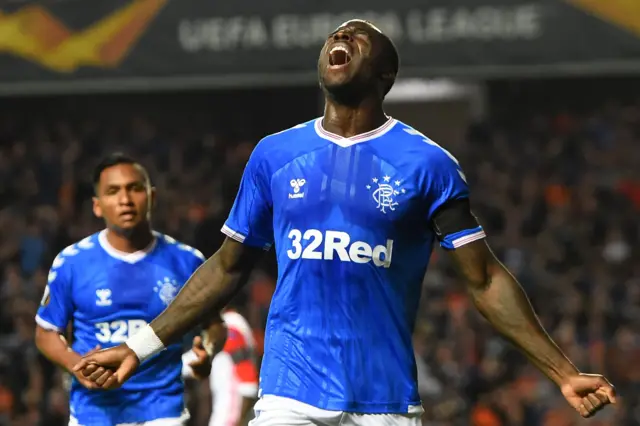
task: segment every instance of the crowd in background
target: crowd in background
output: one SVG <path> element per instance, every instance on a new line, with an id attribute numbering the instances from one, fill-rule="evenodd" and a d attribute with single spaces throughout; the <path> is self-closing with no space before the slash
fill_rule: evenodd
<path id="1" fill-rule="evenodd" d="M 153 218 L 154 227 L 211 255 L 223 239 L 219 231 L 234 197 L 245 162 L 259 136 L 311 119 L 318 111 L 313 95 L 301 92 L 254 103 L 243 95 L 229 95 L 212 104 L 203 97 L 157 97 L 138 104 L 111 98 L 97 101 L 60 99 L 26 100 L 0 110 L 0 426 L 66 425 L 67 405 L 63 374 L 38 354 L 33 342 L 35 313 L 47 280 L 47 268 L 60 249 L 102 228 L 91 212 L 91 170 L 102 154 L 118 150 L 134 155 L 149 171 L 160 199 Z M 637 262 L 640 232 L 640 103 L 599 102 L 589 106 L 557 108 L 542 103 L 514 109 L 509 98 L 498 102 L 485 120 L 471 125 L 464 140 L 450 142 L 452 152 L 459 158 L 471 185 L 474 211 L 488 232 L 492 248 L 524 286 L 546 328 L 581 370 L 607 374 L 621 394 L 619 406 L 602 412 L 588 425 L 623 426 L 640 424 L 640 266 Z M 579 420 L 552 383 L 542 377 L 524 358 L 491 330 L 470 305 L 459 280 L 440 250 L 436 250 L 426 278 L 414 342 L 418 361 L 419 385 L 425 408 L 425 424 L 435 426 L 574 426 Z M 274 259 L 269 259 L 257 270 L 242 296 L 245 314 L 260 337 L 274 285 Z M 194 426 L 205 425 L 207 397 L 202 385 L 193 392 Z"/>

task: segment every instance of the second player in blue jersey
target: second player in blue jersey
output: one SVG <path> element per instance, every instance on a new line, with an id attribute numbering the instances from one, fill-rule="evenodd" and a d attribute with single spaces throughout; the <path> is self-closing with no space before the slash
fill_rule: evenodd
<path id="1" fill-rule="evenodd" d="M 200 252 L 167 236 L 151 230 L 149 219 L 155 195 L 146 171 L 132 159 L 121 155 L 115 155 L 107 158 L 97 166 L 94 176 L 95 191 L 94 212 L 106 222 L 107 228 L 64 249 L 54 260 L 49 275 L 49 281 L 37 315 L 36 343 L 46 357 L 68 370 L 85 354 L 97 347 L 108 348 L 122 343 L 147 325 L 170 304 L 191 274 L 203 263 L 204 258 Z M 169 346 L 166 351 L 144 363 L 132 379 L 116 392 L 104 392 L 91 382 L 77 375 L 72 382 L 70 400 L 71 426 L 112 426 L 152 422 L 157 426 L 182 426 L 188 418 L 185 410 L 183 377 L 198 375 L 203 378 L 209 373 L 211 360 L 197 337 L 194 349 L 200 358 L 188 351 L 183 357 L 183 346 L 179 341 Z M 71 347 L 67 347 L 64 340 L 68 324 L 73 328 Z M 189 365 L 196 362 L 196 371 Z M 96 371 L 96 380 L 102 372 Z M 215 331 L 215 323 L 210 330 Z"/>

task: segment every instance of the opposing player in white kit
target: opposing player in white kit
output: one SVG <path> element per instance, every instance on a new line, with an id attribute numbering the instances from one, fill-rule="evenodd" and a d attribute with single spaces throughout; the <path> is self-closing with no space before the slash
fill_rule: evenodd
<path id="1" fill-rule="evenodd" d="M 213 360 L 210 378 L 210 382 L 213 399 L 212 413 L 209 426 L 242 426 L 257 398 L 258 392 L 258 376 L 256 360 L 255 342 L 252 331 L 246 319 L 238 311 L 228 309 L 221 315 L 227 328 L 227 338 L 223 350 L 216 355 Z"/>
<path id="2" fill-rule="evenodd" d="M 260 373 L 260 399 L 256 404 L 253 426 L 329 425 L 419 425 L 422 408 L 418 393 L 412 337 L 423 277 L 436 239 L 458 266 L 475 306 L 498 331 L 520 348 L 539 369 L 558 385 L 566 400 L 586 418 L 615 400 L 613 387 L 603 376 L 583 374 L 571 363 L 543 329 L 520 285 L 490 251 L 484 232 L 471 211 L 466 178 L 454 156 L 411 127 L 385 115 L 382 104 L 398 73 L 399 57 L 393 43 L 372 24 L 357 19 L 343 24 L 327 38 L 318 62 L 319 79 L 326 98 L 325 116 L 264 138 L 255 149 L 245 169 L 239 192 L 223 231 L 228 236 L 219 251 L 197 270 L 165 312 L 123 345 L 85 357 L 75 368 L 90 377 L 98 365 L 117 370 L 104 387 L 120 386 L 142 362 L 176 340 L 208 313 L 222 309 L 243 284 L 260 251 L 275 244 L 279 273 L 266 327 L 264 357 Z"/>

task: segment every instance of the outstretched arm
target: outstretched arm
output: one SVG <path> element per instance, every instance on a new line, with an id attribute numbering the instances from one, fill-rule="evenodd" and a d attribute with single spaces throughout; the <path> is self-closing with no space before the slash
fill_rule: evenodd
<path id="1" fill-rule="evenodd" d="M 441 150 L 440 154 L 435 150 L 428 159 L 429 165 L 424 184 L 428 216 L 431 226 L 441 245 L 452 257 L 466 283 L 472 301 L 485 318 L 504 336 L 514 344 L 546 375 L 558 385 L 567 401 L 584 417 L 589 417 L 609 403 L 615 402 L 615 393 L 612 385 L 603 376 L 581 374 L 544 330 L 523 290 L 517 281 L 496 258 L 485 241 L 485 233 L 472 212 L 469 197 L 469 191 L 465 176 L 457 160 L 447 151 Z"/>
<path id="2" fill-rule="evenodd" d="M 569 360 L 546 332 L 537 317 L 524 291 L 516 280 L 496 258 L 484 240 L 479 240 L 449 252 L 466 283 L 471 299 L 480 312 L 492 325 L 495 329 L 519 348 L 539 369 L 559 386 L 571 376 L 579 374 L 578 370 Z"/>
<path id="3" fill-rule="evenodd" d="M 615 402 L 615 392 L 613 387 L 603 376 L 583 374 L 573 365 L 544 329 L 534 311 L 524 291 L 514 277 L 495 257 L 484 239 L 463 246 L 449 252 L 466 283 L 471 299 L 482 315 L 491 323 L 494 328 L 515 345 L 547 376 L 556 383 L 569 403 L 584 417 L 590 417 L 606 405 Z"/>

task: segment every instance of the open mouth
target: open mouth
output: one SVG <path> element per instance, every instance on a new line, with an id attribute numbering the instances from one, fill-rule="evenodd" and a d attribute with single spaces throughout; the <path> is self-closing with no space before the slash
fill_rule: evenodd
<path id="1" fill-rule="evenodd" d="M 337 45 L 332 48 L 329 53 L 329 64 L 331 68 L 340 68 L 348 65 L 352 58 L 347 48 L 341 45 Z"/>
<path id="2" fill-rule="evenodd" d="M 120 214 L 119 217 L 124 220 L 133 220 L 136 216 L 136 212 L 132 211 L 128 211 Z"/>

